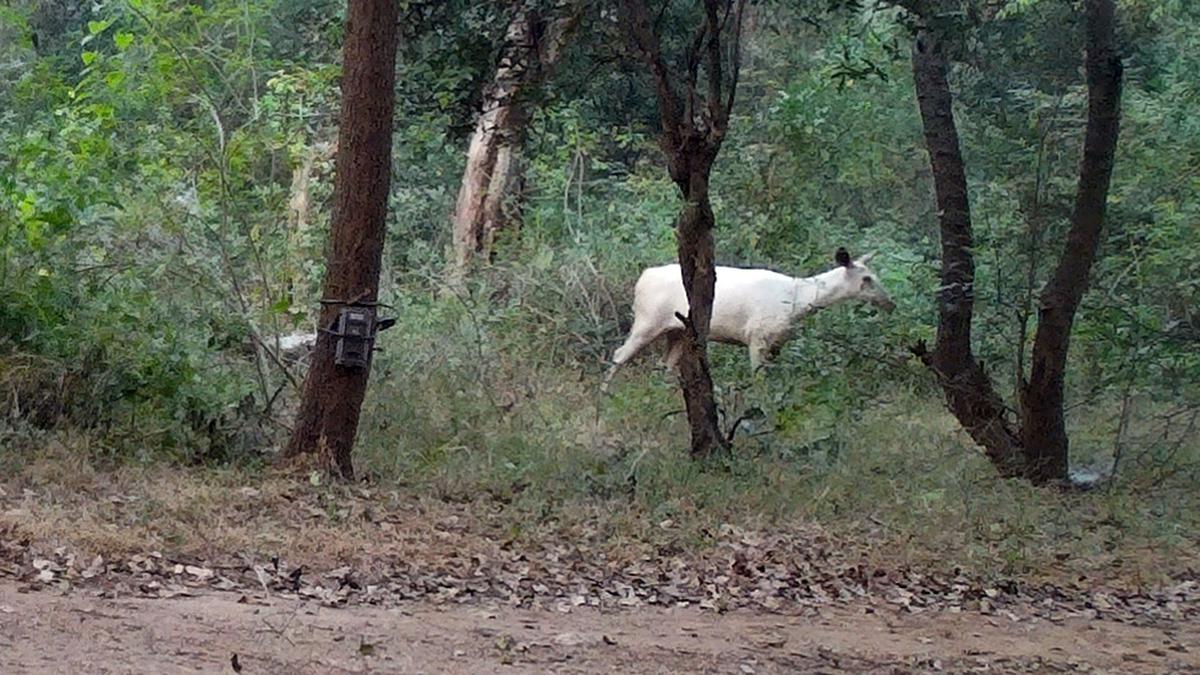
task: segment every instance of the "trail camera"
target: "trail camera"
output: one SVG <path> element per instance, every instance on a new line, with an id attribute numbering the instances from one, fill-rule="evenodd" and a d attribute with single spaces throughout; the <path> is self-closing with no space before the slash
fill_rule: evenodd
<path id="1" fill-rule="evenodd" d="M 351 368 L 365 368 L 369 363 L 374 340 L 374 309 L 369 307 L 352 306 L 341 308 L 333 333 L 336 337 L 335 354 L 335 364 Z"/>
<path id="2" fill-rule="evenodd" d="M 390 327 L 396 322 L 394 318 L 376 320 L 374 306 L 353 305 L 342 307 L 330 333 L 336 338 L 334 360 L 336 365 L 351 368 L 366 368 L 369 364 L 377 332 Z"/>
<path id="3" fill-rule="evenodd" d="M 377 302 L 345 304 L 341 301 L 322 299 L 322 304 L 338 304 L 342 306 L 326 333 L 334 338 L 334 363 L 338 366 L 357 369 L 366 368 L 369 364 L 377 333 L 394 325 L 396 318 L 376 319 Z"/>

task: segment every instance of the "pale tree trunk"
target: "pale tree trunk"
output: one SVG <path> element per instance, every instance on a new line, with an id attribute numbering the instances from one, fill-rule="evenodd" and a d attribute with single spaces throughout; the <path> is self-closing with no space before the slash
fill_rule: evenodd
<path id="1" fill-rule="evenodd" d="M 520 196 L 524 178 L 522 155 L 529 116 L 529 97 L 551 76 L 581 16 L 582 4 L 576 0 L 559 4 L 549 17 L 543 17 L 523 0 L 515 2 L 513 18 L 508 27 L 495 75 L 484 91 L 482 107 L 469 143 L 466 163 L 453 217 L 453 235 L 456 268 L 461 272 L 476 259 L 490 261 L 496 234 L 519 223 Z"/>
<path id="2" fill-rule="evenodd" d="M 307 149 L 298 165 L 294 167 L 288 203 L 288 229 L 286 241 L 284 275 L 287 291 L 287 299 L 290 304 L 295 302 L 294 292 L 302 274 L 303 261 L 307 259 L 306 252 L 302 250 L 302 242 L 313 227 L 312 216 L 313 209 L 311 191 L 312 181 L 317 170 L 317 163 L 326 161 L 336 153 L 337 145 L 336 140 L 332 142 L 317 142 Z"/>
<path id="3" fill-rule="evenodd" d="M 318 326 L 322 328 L 313 352 L 293 435 L 285 452 L 287 458 L 315 454 L 322 469 L 350 480 L 354 476 L 351 455 L 370 368 L 349 368 L 334 364 L 335 339 L 327 332 L 343 307 L 352 304 L 373 304 L 377 299 L 390 180 L 394 101 L 397 7 L 395 0 L 350 0 L 348 6 L 342 85 L 342 101 L 335 171 L 334 202 L 323 299 Z"/>
<path id="4" fill-rule="evenodd" d="M 1064 418 L 1064 381 L 1071 329 L 1077 308 L 1088 286 L 1089 276 L 1099 247 L 1119 130 L 1122 65 L 1115 43 L 1115 0 L 1086 0 L 1086 66 L 1088 89 L 1088 118 L 1080 174 L 1071 226 L 1055 272 L 1041 294 L 1038 323 L 1031 359 L 1030 380 L 1023 388 L 1021 404 L 1023 421 L 1021 438 L 1026 450 L 1029 478 L 1040 482 L 1065 478 L 1068 470 L 1068 442 Z"/>
<path id="5" fill-rule="evenodd" d="M 715 255 L 712 231 L 715 223 L 709 195 L 709 176 L 726 134 L 735 97 L 740 61 L 740 43 L 746 2 L 742 0 L 703 0 L 704 18 L 681 60 L 688 66 L 676 82 L 663 57 L 655 22 L 644 0 L 624 0 L 622 19 L 631 42 L 652 74 L 658 98 L 662 131 L 661 143 L 671 178 L 677 184 L 685 203 L 676 222 L 677 247 L 683 285 L 689 302 L 688 316 L 680 318 L 683 330 L 679 363 L 680 382 L 690 429 L 692 457 L 702 459 L 728 447 L 728 440 L 721 434 L 707 357 L 707 344 L 715 286 Z M 722 46 L 722 29 L 729 17 L 734 17 L 728 30 L 733 41 L 728 57 Z M 698 81 L 701 62 L 706 76 L 702 87 Z"/>
<path id="6" fill-rule="evenodd" d="M 951 411 L 1004 476 L 1022 476 L 1038 484 L 1065 479 L 1068 471 L 1068 438 L 1065 431 L 1063 387 L 1071 327 L 1098 249 L 1119 126 L 1121 63 L 1115 47 L 1114 0 L 1086 0 L 1087 74 L 1089 101 L 1086 135 L 1075 208 L 1065 247 L 1052 279 L 1043 290 L 1029 382 L 1021 386 L 1020 430 L 1013 430 L 1005 406 L 971 351 L 974 269 L 972 236 L 966 178 L 952 112 L 952 99 L 947 81 L 948 61 L 933 31 L 921 29 L 913 49 L 914 80 L 936 189 L 943 250 L 937 345 L 931 354 L 921 344 L 914 350 L 937 375 Z M 926 3 L 901 3 L 922 17 L 931 15 Z"/>

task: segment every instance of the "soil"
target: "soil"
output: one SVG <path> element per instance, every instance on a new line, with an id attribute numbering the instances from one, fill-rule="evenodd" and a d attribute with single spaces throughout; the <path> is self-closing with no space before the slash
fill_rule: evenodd
<path id="1" fill-rule="evenodd" d="M 915 613 L 850 602 L 790 616 L 738 610 L 723 613 L 688 607 L 517 609 L 497 603 L 438 605 L 421 599 L 384 608 L 360 603 L 335 608 L 301 597 L 197 589 L 193 596 L 164 598 L 104 597 L 93 589 L 78 587 L 66 592 L 0 580 L 0 672 L 175 673 L 586 673 L 817 673 L 1010 672 L 1200 673 L 1200 623 L 1191 620 L 1143 626 L 1103 619 L 987 616 L 972 612 L 932 610 Z"/>

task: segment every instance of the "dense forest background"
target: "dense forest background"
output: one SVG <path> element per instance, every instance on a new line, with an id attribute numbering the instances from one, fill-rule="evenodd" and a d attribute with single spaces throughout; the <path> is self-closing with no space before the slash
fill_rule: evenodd
<path id="1" fill-rule="evenodd" d="M 829 268 L 835 248 L 878 253 L 872 264 L 899 306 L 890 315 L 851 305 L 815 314 L 764 375 L 750 376 L 744 348 L 711 349 L 717 401 L 727 430 L 739 419 L 733 452 L 715 469 L 686 460 L 686 428 L 671 376 L 647 357 L 622 372 L 606 396 L 598 388 L 607 360 L 629 326 L 633 284 L 641 268 L 673 260 L 679 197 L 663 167 L 655 94 L 605 3 L 586 4 L 553 72 L 530 93 L 517 226 L 501 231 L 492 261 L 463 278 L 454 272 L 451 222 L 470 135 L 511 19 L 508 3 L 401 2 L 393 168 L 382 291 L 398 326 L 382 335 L 359 434 L 358 469 L 369 478 L 462 500 L 483 493 L 544 517 L 569 506 L 697 521 L 807 516 L 957 543 L 990 562 L 1016 568 L 1039 563 L 1028 543 L 1072 534 L 1092 554 L 1123 538 L 1181 547 L 1194 545 L 1200 446 L 1200 116 L 1200 7 L 1184 0 L 1121 0 L 1118 35 L 1125 61 L 1122 125 L 1099 260 L 1074 327 L 1067 386 L 1072 466 L 1116 477 L 1084 506 L 999 478 L 945 410 L 936 384 L 909 348 L 934 336 L 940 253 L 936 209 L 909 64 L 910 29 L 897 9 L 865 3 L 762 3 L 747 16 L 738 99 L 712 181 L 718 262 L 809 275 Z M 87 462 L 260 467 L 285 443 L 304 367 L 282 352 L 279 337 L 314 330 L 329 219 L 344 3 L 327 0 L 136 0 L 90 3 L 16 0 L 0 9 L 0 463 L 12 470 L 54 445 Z M 1073 2 L 974 3 L 955 48 L 951 80 L 976 225 L 975 352 L 1006 398 L 1015 390 L 1031 343 L 1038 293 L 1062 248 L 1078 174 L 1086 106 L 1080 12 Z"/>

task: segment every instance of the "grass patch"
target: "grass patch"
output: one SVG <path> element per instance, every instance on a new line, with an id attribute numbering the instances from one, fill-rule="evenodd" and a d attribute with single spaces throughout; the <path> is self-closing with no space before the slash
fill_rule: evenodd
<path id="1" fill-rule="evenodd" d="M 305 475 L 251 467 L 97 466 L 66 435 L 50 436 L 29 447 L 4 484 L 4 522 L 45 545 L 66 545 L 109 556 L 156 550 L 208 559 L 281 556 L 315 566 L 433 558 L 496 545 L 535 545 L 581 537 L 620 558 L 674 551 L 703 552 L 724 525 L 769 532 L 819 531 L 864 547 L 871 563 L 881 567 L 960 568 L 974 574 L 1057 581 L 1082 577 L 1136 585 L 1157 582 L 1190 566 L 1200 549 L 1195 535 L 1200 504 L 1190 475 L 1180 471 L 1158 479 L 1145 472 L 1129 476 L 1109 488 L 1069 494 L 1000 478 L 954 429 L 935 401 L 906 398 L 864 413 L 858 424 L 843 431 L 837 454 L 789 455 L 741 446 L 736 456 L 702 465 L 689 461 L 680 443 L 669 443 L 672 421 L 656 440 L 651 431 L 589 420 L 606 444 L 533 442 L 535 429 L 513 420 L 493 426 L 496 442 L 474 447 L 464 442 L 400 451 L 385 458 L 379 438 L 359 458 L 370 479 L 356 486 L 312 484 Z M 635 451 L 632 439 L 660 443 Z"/>

